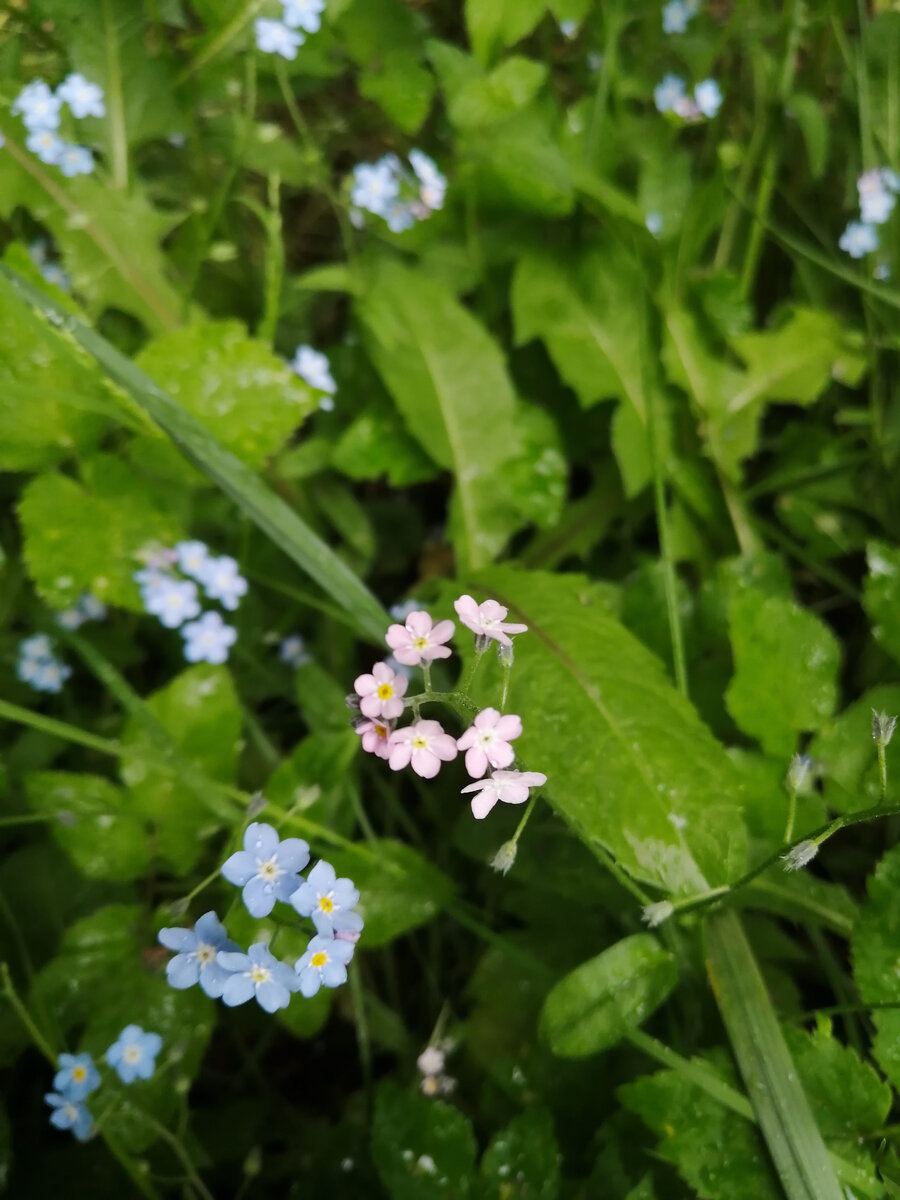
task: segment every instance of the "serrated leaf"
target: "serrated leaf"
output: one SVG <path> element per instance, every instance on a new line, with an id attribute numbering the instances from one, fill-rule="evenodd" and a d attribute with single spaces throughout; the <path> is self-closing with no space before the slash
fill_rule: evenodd
<path id="1" fill-rule="evenodd" d="M 650 933 L 640 933 L 622 939 L 560 980 L 547 996 L 541 1015 L 541 1033 L 556 1054 L 565 1057 L 583 1057 L 608 1049 L 645 1021 L 665 1000 L 677 984 L 678 970 L 674 958 Z"/>
<path id="2" fill-rule="evenodd" d="M 810 1032 L 788 1027 L 785 1032 L 788 1047 L 803 1083 L 819 1127 L 826 1139 L 860 1142 L 883 1127 L 892 1104 L 892 1091 L 870 1065 L 862 1060 L 851 1046 L 846 1046 L 821 1030 Z"/>
<path id="3" fill-rule="evenodd" d="M 884 856 L 867 884 L 868 898 L 863 907 L 851 941 L 851 953 L 855 983 L 864 1004 L 900 1004 L 900 908 L 896 902 L 900 883 L 900 847 L 895 847 Z M 895 1088 L 900 1088 L 900 1010 L 874 1011 L 871 1015 L 876 1031 L 872 1051 L 877 1062 Z"/>
<path id="4" fill-rule="evenodd" d="M 462 1113 L 442 1101 L 428 1099 L 416 1092 L 405 1092 L 392 1082 L 388 1081 L 381 1084 L 376 1095 L 371 1134 L 372 1155 L 380 1178 L 392 1200 L 446 1200 L 451 1196 L 456 1200 L 465 1200 L 473 1191 L 476 1144 L 470 1124 Z"/>
<path id="5" fill-rule="evenodd" d="M 516 1196 L 522 1200 L 556 1200 L 559 1190 L 559 1154 L 551 1115 L 545 1108 L 536 1107 L 529 1109 L 513 1119 L 507 1127 L 494 1135 L 485 1151 L 480 1164 L 481 1186 L 478 1193 L 486 1200 L 494 1200 L 506 1190 L 511 1199 Z"/>

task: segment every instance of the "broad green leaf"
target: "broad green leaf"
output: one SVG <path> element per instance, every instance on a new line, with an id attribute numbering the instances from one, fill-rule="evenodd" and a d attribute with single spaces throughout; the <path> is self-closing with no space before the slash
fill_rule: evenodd
<path id="1" fill-rule="evenodd" d="M 660 662 L 617 622 L 583 576 L 560 576 L 500 567 L 459 585 L 480 600 L 491 596 L 510 609 L 510 619 L 528 624 L 529 632 L 517 638 L 509 708 L 523 717 L 524 732 L 517 746 L 528 769 L 547 773 L 546 798 L 589 846 L 610 851 L 621 867 L 642 880 L 676 894 L 690 894 L 735 878 L 744 868 L 745 833 L 740 810 L 739 785 L 733 765 L 687 701 L 670 685 Z"/>
<path id="2" fill-rule="evenodd" d="M 854 980 L 863 1004 L 900 1004 L 900 906 L 896 903 L 900 884 L 900 847 L 894 847 L 882 859 L 867 885 L 868 898 L 862 909 L 851 943 Z M 895 1088 L 900 1088 L 900 1009 L 888 1010 L 871 1013 L 876 1032 L 872 1048 L 875 1059 Z"/>
<path id="3" fill-rule="evenodd" d="M 120 881 L 140 878 L 149 864 L 150 843 L 143 821 L 132 810 L 130 799 L 123 790 L 105 778 L 91 775 L 61 772 L 35 772 L 26 777 L 26 792 L 31 809 L 54 818 L 50 826 L 54 838 L 69 855 L 84 874 L 90 878 Z"/>
<path id="4" fill-rule="evenodd" d="M 880 777 L 875 743 L 872 734 L 872 710 L 900 717 L 900 685 L 885 685 L 870 690 L 859 700 L 825 724 L 809 746 L 808 753 L 822 769 L 824 792 L 828 807 L 840 813 L 859 811 L 876 805 L 880 798 Z M 885 750 L 888 773 L 889 796 L 893 797 L 900 780 L 900 739 L 894 737 Z"/>
<path id="5" fill-rule="evenodd" d="M 419 445 L 407 432 L 394 411 L 373 404 L 355 418 L 346 428 L 335 445 L 331 458 L 331 466 L 354 480 L 373 480 L 385 475 L 391 487 L 400 488 L 433 478 L 438 470 Z"/>
<path id="6" fill-rule="evenodd" d="M 418 52 L 399 48 L 389 50 L 360 72 L 358 82 L 360 93 L 378 104 L 389 117 L 407 134 L 413 134 L 420 128 L 428 114 L 435 89 L 435 79 L 422 63 Z"/>
<path id="7" fill-rule="evenodd" d="M 736 671 L 726 693 L 727 708 L 741 729 L 757 738 L 767 752 L 787 760 L 796 748 L 797 734 L 819 730 L 833 713 L 837 697 L 837 678 L 840 665 L 840 645 L 831 630 L 813 613 L 786 599 L 749 588 L 733 593 L 729 608 L 729 629 Z"/>
<path id="8" fill-rule="evenodd" d="M 54 314 L 78 344 L 93 356 L 109 376 L 128 391 L 140 409 L 151 417 L 193 462 L 230 496 L 272 540 L 342 606 L 356 629 L 380 645 L 389 618 L 359 579 L 257 475 L 216 441 L 201 424 L 94 331 L 78 321 L 66 316 L 26 283 L 0 263 L 0 272 L 18 291 L 22 300 L 46 315 Z"/>
<path id="9" fill-rule="evenodd" d="M 862 1060 L 851 1046 L 846 1046 L 821 1029 L 811 1032 L 787 1027 L 785 1034 L 790 1052 L 804 1086 L 818 1124 L 825 1138 L 847 1142 L 859 1142 L 883 1127 L 892 1104 L 892 1091 L 870 1065 Z"/>
<path id="10" fill-rule="evenodd" d="M 127 465 L 111 457 L 102 456 L 103 471 L 95 475 L 95 486 L 86 489 L 67 476 L 53 473 L 37 477 L 23 489 L 19 503 L 19 516 L 24 537 L 24 556 L 30 575 L 39 593 L 54 608 L 71 607 L 82 593 L 91 592 L 101 600 L 136 611 L 143 610 L 133 575 L 139 564 L 136 556 L 152 542 L 171 546 L 181 535 L 180 525 L 161 493 L 151 489 Z"/>
<path id="11" fill-rule="evenodd" d="M 263 343 L 250 338 L 239 321 L 224 321 L 199 324 L 161 335 L 144 348 L 135 363 L 199 420 L 219 442 L 250 466 L 259 467 L 276 452 L 316 407 L 317 401 L 310 387 Z"/>
<path id="12" fill-rule="evenodd" d="M 484 63 L 490 62 L 500 50 L 518 41 L 532 31 L 545 12 L 546 0 L 465 0 L 465 21 L 470 43 L 477 58 Z"/>
<path id="13" fill-rule="evenodd" d="M 559 522 L 566 501 L 569 469 L 556 422 L 543 407 L 522 402 L 517 407 L 516 423 L 520 432 L 522 443 L 521 456 L 507 467 L 506 484 L 516 507 L 523 516 L 543 530 Z"/>
<path id="14" fill-rule="evenodd" d="M 479 1194 L 488 1200 L 507 1194 L 533 1200 L 556 1200 L 559 1190 L 559 1154 L 551 1114 L 545 1109 L 536 1106 L 514 1118 L 506 1128 L 493 1136 L 481 1160 L 480 1173 L 482 1182 Z"/>
<path id="15" fill-rule="evenodd" d="M 480 127 L 502 121 L 525 107 L 534 99 L 547 77 L 547 65 L 516 55 L 505 60 L 487 75 L 472 79 L 454 95 L 448 106 L 449 116 L 458 128 Z"/>
<path id="16" fill-rule="evenodd" d="M 121 762 L 121 775 L 136 810 L 154 827 L 157 852 L 179 874 L 188 871 L 203 853 L 209 838 L 217 833 L 221 824 L 181 775 L 177 765 L 167 762 L 136 718 L 131 718 L 123 731 L 122 742 L 125 752 Z M 181 756 L 210 779 L 233 784 L 237 761 L 241 726 L 240 706 L 227 668 L 202 664 L 189 668 L 147 699 L 146 706 L 171 736 Z"/>
<path id="17" fill-rule="evenodd" d="M 583 1057 L 608 1049 L 645 1021 L 665 1000 L 677 984 L 678 970 L 674 958 L 650 933 L 640 933 L 621 940 L 596 957 L 581 965 L 555 985 L 547 997 L 541 1015 L 541 1033 L 556 1054 L 565 1057 Z"/>
<path id="18" fill-rule="evenodd" d="M 519 456 L 521 441 L 515 419 L 516 399 L 500 349 L 479 322 L 439 285 L 396 263 L 382 262 L 359 309 L 374 361 L 409 428 L 433 460 L 453 473 L 457 484 L 452 503 L 460 562 L 477 567 L 491 561 L 519 522 L 504 486 L 504 470 L 509 462 Z"/>
<path id="19" fill-rule="evenodd" d="M 681 227 L 683 218 L 689 207 L 693 183 L 691 175 L 691 157 L 685 152 L 666 153 L 649 156 L 642 165 L 637 198 L 645 215 L 657 214 L 662 222 L 658 237 L 660 241 L 665 242 L 676 237 Z"/>
<path id="20" fill-rule="evenodd" d="M 505 215 L 510 207 L 549 217 L 558 217 L 570 214 L 576 206 L 571 167 L 560 150 L 553 132 L 543 115 L 533 106 L 514 115 L 500 125 L 471 131 L 459 139 L 458 156 L 475 167 L 478 196 L 485 204 Z"/>
<path id="21" fill-rule="evenodd" d="M 872 633 L 876 640 L 896 661 L 900 662 L 900 550 L 886 543 L 873 541 L 867 547 L 868 574 L 864 584 L 863 602 L 872 624 Z"/>
<path id="22" fill-rule="evenodd" d="M 392 1081 L 381 1083 L 376 1095 L 371 1132 L 372 1155 L 381 1181 L 392 1200 L 464 1200 L 473 1194 L 476 1147 L 475 1138 L 467 1118 L 455 1108 L 439 1100 L 430 1100 L 416 1092 L 404 1091 Z"/>

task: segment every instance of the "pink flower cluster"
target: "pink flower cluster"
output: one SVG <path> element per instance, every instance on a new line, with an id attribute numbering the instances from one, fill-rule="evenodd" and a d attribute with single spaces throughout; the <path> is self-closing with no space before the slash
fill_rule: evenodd
<path id="1" fill-rule="evenodd" d="M 444 763 L 454 760 L 464 750 L 466 771 L 476 781 L 463 789 L 463 794 L 472 793 L 471 808 L 476 818 L 484 818 L 497 803 L 521 804 L 528 800 L 529 788 L 545 784 L 545 774 L 509 769 L 516 755 L 511 743 L 523 733 L 521 717 L 488 707 L 479 712 L 470 727 L 456 739 L 436 720 L 417 718 L 411 725 L 395 728 L 397 719 L 416 698 L 406 698 L 408 678 L 385 662 L 375 664 L 370 672 L 357 677 L 354 686 L 363 720 L 355 726 L 365 751 L 385 760 L 395 772 L 409 766 L 421 778 L 434 779 Z M 446 644 L 456 631 L 453 620 L 434 621 L 426 611 L 412 611 L 403 622 L 390 625 L 385 639 L 398 665 L 429 667 L 433 661 L 450 657 L 452 651 Z M 509 610 L 492 599 L 479 604 L 467 593 L 455 601 L 454 607 L 461 622 L 473 632 L 480 652 L 491 639 L 507 650 L 513 645 L 509 635 L 527 631 L 527 625 L 505 621 Z"/>

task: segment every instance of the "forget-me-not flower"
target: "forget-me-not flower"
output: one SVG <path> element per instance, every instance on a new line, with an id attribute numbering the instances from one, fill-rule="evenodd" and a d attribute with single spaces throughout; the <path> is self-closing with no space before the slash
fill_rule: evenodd
<path id="1" fill-rule="evenodd" d="M 37 691 L 55 694 L 60 692 L 64 682 L 71 676 L 71 668 L 54 657 L 52 641 L 46 636 L 38 634 L 20 642 L 16 668 L 17 677 Z"/>
<path id="2" fill-rule="evenodd" d="M 877 250 L 879 243 L 878 234 L 874 226 L 858 221 L 850 221 L 839 240 L 839 247 L 853 258 L 858 259 Z"/>
<path id="3" fill-rule="evenodd" d="M 297 49 L 304 43 L 305 37 L 295 30 L 290 28 L 284 22 L 266 18 L 257 18 L 254 23 L 255 35 L 257 48 L 262 52 L 278 54 L 289 61 L 296 58 Z"/>
<path id="4" fill-rule="evenodd" d="M 358 164 L 353 170 L 353 187 L 351 193 L 351 202 L 357 207 L 379 216 L 386 217 L 393 202 L 399 194 L 399 182 L 393 166 L 394 159 L 389 155 L 374 164 L 364 163 Z"/>
<path id="5" fill-rule="evenodd" d="M 50 638 L 44 634 L 36 634 L 22 640 L 19 644 L 19 654 L 22 659 L 41 661 L 53 655 L 53 644 Z"/>
<path id="6" fill-rule="evenodd" d="M 282 640 L 279 647 L 279 660 L 295 670 L 310 661 L 310 656 L 306 648 L 303 637 L 299 634 L 291 634 Z"/>
<path id="7" fill-rule="evenodd" d="M 57 1093 L 49 1093 L 44 1096 L 45 1102 L 53 1108 L 50 1118 L 51 1125 L 60 1130 L 70 1130 L 76 1139 L 81 1142 L 87 1140 L 93 1125 L 93 1118 L 83 1102 L 78 1101 Z"/>
<path id="8" fill-rule="evenodd" d="M 417 149 L 412 149 L 409 154 L 409 162 L 420 184 L 419 198 L 428 210 L 437 210 L 442 208 L 446 191 L 447 181 L 445 177 L 438 169 L 435 163 L 423 152 Z"/>
<path id="9" fill-rule="evenodd" d="M 579 29 L 579 24 L 576 20 L 570 19 L 566 19 L 559 23 L 560 31 L 567 40 L 572 40 L 577 36 Z"/>
<path id="10" fill-rule="evenodd" d="M 242 897 L 250 915 L 259 919 L 269 915 L 278 899 L 287 903 L 302 881 L 298 873 L 309 863 L 309 846 L 304 840 L 292 837 L 280 840 L 276 831 L 270 824 L 253 822 L 246 829 L 243 841 L 243 850 L 232 854 L 222 866 L 222 873 L 227 881 L 243 888 Z"/>
<path id="11" fill-rule="evenodd" d="M 88 80 L 82 73 L 74 72 L 69 74 L 57 90 L 56 94 L 59 99 L 68 105 L 74 117 L 80 119 L 90 116 L 101 118 L 105 116 L 104 93 L 101 86 Z"/>
<path id="12" fill-rule="evenodd" d="M 265 943 L 260 942 L 250 946 L 247 953 L 219 952 L 217 962 L 228 974 L 221 998 L 228 1007 L 239 1006 L 255 997 L 260 1006 L 269 1013 L 288 1007 L 292 993 L 298 990 L 298 981 L 294 971 L 286 964 L 276 959 Z"/>
<path id="13" fill-rule="evenodd" d="M 163 946 L 177 953 L 166 965 L 167 980 L 174 989 L 183 990 L 199 983 L 204 993 L 212 998 L 220 998 L 230 973 L 216 962 L 217 952 L 239 952 L 239 947 L 228 939 L 224 925 L 220 922 L 215 912 L 211 911 L 198 918 L 192 930 L 178 927 L 160 929 L 158 939 Z"/>
<path id="14" fill-rule="evenodd" d="M 31 132 L 26 138 L 26 148 L 33 153 L 43 162 L 49 165 L 56 165 L 66 145 L 53 129 L 43 128 Z"/>
<path id="15" fill-rule="evenodd" d="M 206 612 L 196 621 L 190 622 L 182 626 L 181 632 L 185 640 L 184 657 L 189 663 L 205 662 L 218 665 L 227 661 L 230 649 L 237 637 L 237 632 L 233 627 L 226 625 L 218 612 Z"/>
<path id="16" fill-rule="evenodd" d="M 178 628 L 187 620 L 197 617 L 200 613 L 196 583 L 189 580 L 179 580 L 162 575 L 158 579 L 147 585 L 144 592 L 144 601 L 147 612 L 156 616 L 166 628 Z"/>
<path id="17" fill-rule="evenodd" d="M 864 172 L 857 181 L 862 223 L 871 224 L 883 224 L 888 220 L 896 202 L 895 192 L 900 189 L 900 179 L 889 169 L 876 168 Z"/>
<path id="18" fill-rule="evenodd" d="M 291 28 L 301 28 L 310 33 L 314 33 L 319 30 L 321 23 L 321 15 L 325 8 L 325 0 L 283 0 L 283 22 Z"/>
<path id="19" fill-rule="evenodd" d="M 106 1062 L 115 1069 L 124 1084 L 132 1084 L 136 1079 L 149 1080 L 155 1071 L 155 1060 L 162 1047 L 162 1039 L 158 1034 L 144 1031 L 140 1026 L 132 1024 L 124 1028 L 116 1041 L 106 1052 Z"/>
<path id="20" fill-rule="evenodd" d="M 81 175 L 91 174 L 94 170 L 95 164 L 93 155 L 89 149 L 83 146 L 64 143 L 57 157 L 56 164 L 64 176 L 71 178 Z"/>
<path id="21" fill-rule="evenodd" d="M 709 119 L 715 118 L 720 108 L 722 101 L 722 95 L 720 87 L 715 79 L 709 78 L 697 84 L 694 89 L 694 98 L 697 106 L 702 114 Z"/>
<path id="22" fill-rule="evenodd" d="M 45 82 L 39 79 L 31 82 L 22 89 L 11 106 L 11 112 L 15 115 L 21 115 L 25 127 L 31 131 L 54 130 L 58 127 L 60 118 L 61 99 L 55 95 Z"/>
<path id="23" fill-rule="evenodd" d="M 247 581 L 239 574 L 237 561 L 228 555 L 210 559 L 205 569 L 202 583 L 208 597 L 217 600 L 229 611 L 238 609 L 239 600 L 248 590 Z"/>
<path id="24" fill-rule="evenodd" d="M 693 14 L 690 6 L 683 0 L 670 0 L 664 6 L 662 12 L 662 23 L 664 33 L 669 34 L 675 33 L 679 34 L 684 33 Z"/>
<path id="25" fill-rule="evenodd" d="M 318 933 L 326 937 L 334 936 L 335 931 L 343 926 L 345 917 L 359 901 L 359 892 L 349 878 L 338 878 L 332 865 L 321 859 L 310 872 L 307 879 L 290 897 L 290 903 L 302 917 L 311 917 Z"/>
<path id="26" fill-rule="evenodd" d="M 337 386 L 331 374 L 329 361 L 326 355 L 307 345 L 299 345 L 291 364 L 294 371 L 310 386 L 327 394 L 320 401 L 319 407 L 327 411 L 333 410 L 333 401 L 331 397 L 337 392 Z"/>
<path id="27" fill-rule="evenodd" d="M 177 542 L 173 547 L 178 567 L 184 574 L 202 583 L 210 561 L 209 547 L 199 540 L 191 540 Z"/>
<path id="28" fill-rule="evenodd" d="M 306 951 L 296 964 L 295 969 L 299 982 L 299 989 L 304 998 L 310 998 L 316 994 L 321 986 L 333 988 L 342 985 L 347 979 L 347 966 L 353 954 L 353 946 L 350 942 L 316 935 L 310 941 Z"/>
<path id="29" fill-rule="evenodd" d="M 682 78 L 672 73 L 667 73 L 654 90 L 654 100 L 657 110 L 662 113 L 674 110 L 677 102 L 685 96 L 685 83 Z"/>
<path id="30" fill-rule="evenodd" d="M 89 1053 L 75 1054 L 61 1053 L 58 1060 L 59 1068 L 53 1080 L 53 1089 L 73 1101 L 81 1101 L 100 1085 L 100 1076 Z"/>
<path id="31" fill-rule="evenodd" d="M 90 593 L 83 593 L 72 608 L 57 614 L 57 621 L 64 628 L 71 631 L 77 630 L 86 622 L 104 620 L 107 614 L 107 610 L 104 604 Z"/>

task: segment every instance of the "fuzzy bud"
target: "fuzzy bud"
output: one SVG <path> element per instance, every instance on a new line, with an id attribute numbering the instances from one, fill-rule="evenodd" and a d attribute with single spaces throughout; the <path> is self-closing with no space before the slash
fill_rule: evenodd
<path id="1" fill-rule="evenodd" d="M 786 854 L 781 856 L 785 871 L 795 871 L 806 867 L 816 856 L 818 852 L 818 844 L 814 841 L 807 839 L 792 847 Z"/>
<path id="2" fill-rule="evenodd" d="M 502 845 L 490 861 L 490 865 L 492 869 L 504 875 L 511 869 L 515 862 L 517 854 L 517 845 L 515 840 L 509 840 Z"/>
<path id="3" fill-rule="evenodd" d="M 656 902 L 646 906 L 642 909 L 642 919 L 651 929 L 656 928 L 669 919 L 673 914 L 675 910 L 673 905 L 669 900 Z"/>
<path id="4" fill-rule="evenodd" d="M 360 707 L 360 696 L 355 693 L 350 693 L 345 698 L 345 703 L 348 709 L 352 711 L 359 711 Z"/>
<path id="5" fill-rule="evenodd" d="M 490 636 L 486 634 L 476 633 L 474 639 L 475 652 L 479 655 L 484 654 L 489 647 L 492 640 Z"/>
<path id="6" fill-rule="evenodd" d="M 897 721 L 897 717 L 882 713 L 872 710 L 872 731 L 874 740 L 884 746 L 889 744 L 893 735 Z"/>
<path id="7" fill-rule="evenodd" d="M 807 755 L 796 755 L 791 759 L 787 779 L 788 785 L 794 793 L 800 792 L 803 788 L 813 767 L 813 760 Z"/>
<path id="8" fill-rule="evenodd" d="M 497 651 L 500 664 L 506 669 L 512 668 L 514 660 L 514 652 L 513 645 L 506 646 L 498 643 Z"/>

